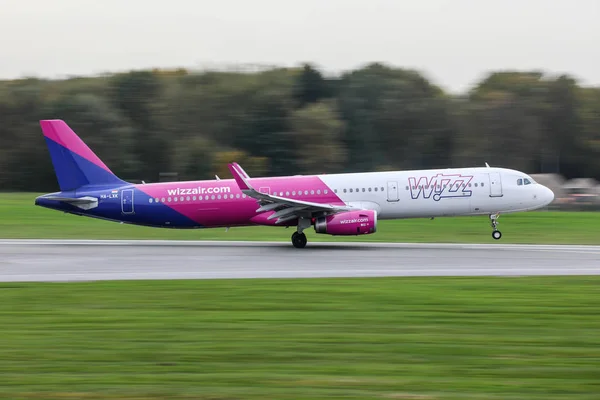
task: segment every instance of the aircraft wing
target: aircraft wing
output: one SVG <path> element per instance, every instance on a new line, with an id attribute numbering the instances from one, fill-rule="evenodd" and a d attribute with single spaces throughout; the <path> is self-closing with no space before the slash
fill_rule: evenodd
<path id="1" fill-rule="evenodd" d="M 295 199 L 287 198 L 260 192 L 254 189 L 249 182 L 249 175 L 236 163 L 231 163 L 228 167 L 242 192 L 250 197 L 257 199 L 260 206 L 256 211 L 258 213 L 270 211 L 276 211 L 267 219 L 277 219 L 276 223 L 281 223 L 301 217 L 310 218 L 317 216 L 332 214 L 345 211 L 356 210 L 357 208 L 349 206 L 334 205 L 328 204 L 311 202 Z"/>

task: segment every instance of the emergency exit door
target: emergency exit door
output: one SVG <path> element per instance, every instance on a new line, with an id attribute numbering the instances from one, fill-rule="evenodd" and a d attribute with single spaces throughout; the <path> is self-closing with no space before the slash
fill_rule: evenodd
<path id="1" fill-rule="evenodd" d="M 387 184 L 387 201 L 390 202 L 395 202 L 399 201 L 398 185 L 397 182 L 393 181 L 389 181 Z"/>
<path id="2" fill-rule="evenodd" d="M 488 174 L 489 175 L 489 179 L 490 197 L 502 197 L 503 195 L 501 177 L 500 173 L 496 172 L 493 172 Z"/>
<path id="3" fill-rule="evenodd" d="M 134 193 L 133 189 L 126 189 L 121 191 L 121 195 L 122 201 L 121 200 L 122 208 L 122 213 L 125 214 L 133 214 L 134 212 Z"/>

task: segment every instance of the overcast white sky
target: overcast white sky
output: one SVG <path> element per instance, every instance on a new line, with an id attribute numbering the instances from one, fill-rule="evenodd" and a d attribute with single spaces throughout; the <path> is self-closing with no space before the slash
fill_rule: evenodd
<path id="1" fill-rule="evenodd" d="M 464 91 L 491 70 L 506 69 L 541 69 L 550 73 L 570 73 L 586 85 L 600 85 L 600 0 L 252 0 L 0 0 L 0 79 L 30 76 L 53 77 L 152 67 L 196 67 L 224 63 L 263 63 L 292 66 L 308 60 L 327 71 L 335 72 L 354 68 L 369 62 L 377 61 L 420 70 L 435 83 L 450 91 Z"/>

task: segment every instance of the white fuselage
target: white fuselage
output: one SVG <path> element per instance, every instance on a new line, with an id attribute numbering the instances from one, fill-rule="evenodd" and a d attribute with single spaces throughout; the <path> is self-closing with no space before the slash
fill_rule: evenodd
<path id="1" fill-rule="evenodd" d="M 476 215 L 525 211 L 537 209 L 550 203 L 554 198 L 552 191 L 544 186 L 536 183 L 530 176 L 515 170 L 500 168 L 477 167 L 471 168 L 426 170 L 319 175 L 320 179 L 336 193 L 345 203 L 363 208 L 376 210 L 380 219 L 410 218 L 467 215 Z"/>

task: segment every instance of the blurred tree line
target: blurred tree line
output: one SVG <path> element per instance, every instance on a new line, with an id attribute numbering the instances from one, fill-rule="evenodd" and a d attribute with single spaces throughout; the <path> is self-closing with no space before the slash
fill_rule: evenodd
<path id="1" fill-rule="evenodd" d="M 174 70 L 135 71 L 100 77 L 88 77 L 59 80 L 26 79 L 0 82 L 0 189 L 54 191 L 57 187 L 49 155 L 39 127 L 39 119 L 64 119 L 117 175 L 131 181 L 158 181 L 160 172 L 176 172 L 180 180 L 229 177 L 226 162 L 238 161 L 254 176 L 451 167 L 494 165 L 518 169 L 530 173 L 560 173 L 567 177 L 600 177 L 600 88 L 582 87 L 570 76 L 549 77 L 540 72 L 499 72 L 491 74 L 466 94 L 458 96 L 447 94 L 416 71 L 372 64 L 333 78 L 326 77 L 316 68 L 308 64 L 297 68 L 275 69 L 254 73 Z"/>

